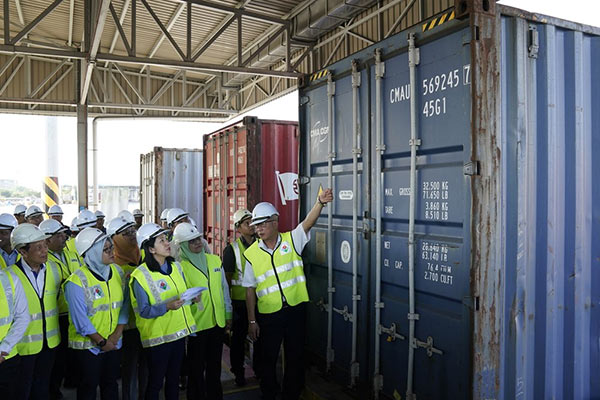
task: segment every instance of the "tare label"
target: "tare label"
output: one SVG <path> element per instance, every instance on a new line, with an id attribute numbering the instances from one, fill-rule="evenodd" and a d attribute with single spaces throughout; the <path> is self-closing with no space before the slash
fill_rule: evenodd
<path id="1" fill-rule="evenodd" d="M 448 181 L 424 181 L 422 184 L 422 198 L 424 201 L 424 208 L 425 214 L 424 216 L 426 220 L 447 221 L 449 218 L 449 195 L 450 189 Z"/>
<path id="2" fill-rule="evenodd" d="M 423 241 L 420 248 L 421 254 L 421 258 L 424 266 L 423 277 L 425 280 L 445 285 L 452 286 L 453 284 L 453 268 L 450 264 L 449 259 L 449 246 L 445 244 L 427 241 Z"/>

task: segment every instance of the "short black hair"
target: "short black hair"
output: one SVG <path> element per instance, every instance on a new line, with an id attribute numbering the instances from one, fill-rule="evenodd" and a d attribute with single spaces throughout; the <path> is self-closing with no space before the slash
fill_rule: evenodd
<path id="1" fill-rule="evenodd" d="M 151 272 L 159 272 L 161 266 L 150 251 L 150 247 L 154 247 L 155 241 L 157 237 L 149 238 L 142 246 L 142 250 L 143 248 L 145 254 L 143 261 Z M 166 256 L 166 261 L 170 266 L 175 260 L 172 256 Z"/>

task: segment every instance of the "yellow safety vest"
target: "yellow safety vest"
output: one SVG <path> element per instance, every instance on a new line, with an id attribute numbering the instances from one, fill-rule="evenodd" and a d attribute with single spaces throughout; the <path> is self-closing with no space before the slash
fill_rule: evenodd
<path id="1" fill-rule="evenodd" d="M 0 256 L 0 269 L 8 269 L 6 268 L 10 266 L 7 266 L 5 259 L 4 261 L 4 257 Z M 21 255 L 20 252 L 17 256 L 16 261 L 19 261 L 21 259 Z"/>
<path id="2" fill-rule="evenodd" d="M 236 269 L 232 277 L 231 282 L 231 298 L 234 300 L 246 300 L 246 288 L 242 286 L 242 282 L 244 274 L 245 268 L 245 259 L 242 257 L 246 249 L 240 237 L 230 244 L 234 253 L 236 265 Z"/>
<path id="3" fill-rule="evenodd" d="M 69 277 L 74 271 L 80 268 L 81 264 L 78 256 L 74 255 L 65 248 L 62 253 L 65 260 L 64 262 L 59 258 L 52 252 L 48 250 L 48 261 L 52 261 L 58 265 L 61 277 L 61 287 L 58 302 L 59 314 L 63 315 L 68 313 L 68 306 L 66 302 L 62 285 Z"/>
<path id="4" fill-rule="evenodd" d="M 201 293 L 201 303 L 192 303 L 191 307 L 195 320 L 198 331 L 210 329 L 216 325 L 224 328 L 226 317 L 225 312 L 224 296 L 222 288 L 222 274 L 221 261 L 218 256 L 206 253 L 208 276 L 190 262 L 186 260 L 181 262 L 186 281 L 190 287 L 204 287 L 209 288 Z"/>
<path id="5" fill-rule="evenodd" d="M 139 313 L 138 304 L 133 287 L 133 282 L 137 281 L 147 294 L 150 305 L 164 304 L 177 299 L 187 288 L 181 265 L 176 262 L 171 265 L 172 272 L 168 275 L 158 272 L 150 271 L 145 263 L 141 264 L 131 275 L 130 286 L 131 300 L 136 319 L 136 325 L 140 333 L 143 348 L 151 347 L 166 343 L 172 342 L 187 336 L 197 330 L 194 317 L 189 305 L 184 305 L 176 310 L 169 310 L 162 316 L 149 319 L 143 318 Z"/>
<path id="6" fill-rule="evenodd" d="M 13 279 L 10 273 L 0 269 L 0 288 L 2 289 L 0 292 L 0 342 L 2 342 L 7 335 L 12 325 L 14 318 L 14 301 L 15 293 Z M 17 354 L 17 346 L 13 346 L 11 352 L 5 357 L 5 360 L 11 358 Z"/>
<path id="7" fill-rule="evenodd" d="M 58 319 L 58 299 L 61 283 L 59 267 L 56 263 L 50 261 L 45 264 L 46 268 L 45 273 L 45 279 L 42 299 L 40 299 L 31 282 L 21 268 L 20 262 L 9 267 L 11 273 L 21 281 L 28 303 L 28 308 L 31 320 L 23 337 L 17 345 L 17 350 L 20 355 L 31 355 L 39 353 L 43 349 L 44 331 L 49 349 L 58 346 L 61 340 Z"/>
<path id="8" fill-rule="evenodd" d="M 72 282 L 83 289 L 88 318 L 99 334 L 104 338 L 108 338 L 115 330 L 118 324 L 119 315 L 123 304 L 125 282 L 123 278 L 123 271 L 115 264 L 110 264 L 111 275 L 108 281 L 103 281 L 96 278 L 86 265 L 75 271 L 67 280 L 67 282 Z M 89 337 L 80 335 L 76 330 L 70 314 L 69 315 L 69 347 L 77 350 L 88 349 L 98 346 Z"/>
<path id="9" fill-rule="evenodd" d="M 278 311 L 282 308 L 284 298 L 288 305 L 293 306 L 309 300 L 306 284 L 306 280 L 303 270 L 303 264 L 301 256 L 297 253 L 293 244 L 291 232 L 280 233 L 281 239 L 279 244 L 271 254 L 259 247 L 259 241 L 255 241 L 245 252 L 244 256 L 252 266 L 257 283 L 256 293 L 258 300 L 258 309 L 260 313 L 266 314 Z"/>

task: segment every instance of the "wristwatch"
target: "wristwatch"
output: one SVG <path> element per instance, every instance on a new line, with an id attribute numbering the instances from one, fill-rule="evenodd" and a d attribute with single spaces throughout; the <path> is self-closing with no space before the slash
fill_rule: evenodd
<path id="1" fill-rule="evenodd" d="M 256 320 L 249 320 L 249 324 L 256 324 Z"/>
<path id="2" fill-rule="evenodd" d="M 101 348 L 105 346 L 107 343 L 107 339 L 103 338 L 102 340 L 97 343 L 97 346 Z"/>

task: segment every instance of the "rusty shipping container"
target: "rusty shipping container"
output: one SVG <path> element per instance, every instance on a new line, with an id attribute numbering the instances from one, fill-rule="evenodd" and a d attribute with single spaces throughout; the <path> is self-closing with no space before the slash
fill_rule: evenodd
<path id="1" fill-rule="evenodd" d="M 310 183 L 301 186 L 301 219 L 311 209 L 320 186 L 332 186 L 336 199 L 320 216 L 305 252 L 305 268 L 311 301 L 308 311 L 308 349 L 315 359 L 335 376 L 370 397 L 421 399 L 600 399 L 600 78 L 600 29 L 498 5 L 493 1 L 458 1 L 456 7 L 330 66 L 327 74 L 315 74 L 300 88 L 301 174 Z"/>
<path id="2" fill-rule="evenodd" d="M 203 223 L 203 151 L 199 149 L 181 149 L 154 147 L 152 152 L 140 155 L 140 202 L 141 208 L 144 213 L 144 221 L 160 223 L 160 214 L 164 209 L 177 207 L 186 210 L 202 232 Z"/>
<path id="3" fill-rule="evenodd" d="M 232 219 L 234 212 L 242 207 L 250 210 L 261 201 L 271 202 L 280 213 L 279 226 L 283 231 L 292 229 L 298 224 L 298 193 L 299 143 L 298 126 L 297 122 L 262 120 L 255 117 L 246 117 L 241 121 L 204 136 L 205 165 L 204 198 L 206 206 L 204 211 L 205 221 L 205 236 L 215 253 L 220 254 L 225 246 L 236 237 Z"/>

